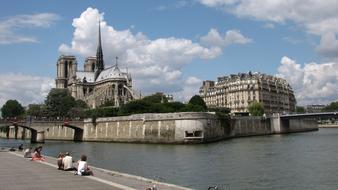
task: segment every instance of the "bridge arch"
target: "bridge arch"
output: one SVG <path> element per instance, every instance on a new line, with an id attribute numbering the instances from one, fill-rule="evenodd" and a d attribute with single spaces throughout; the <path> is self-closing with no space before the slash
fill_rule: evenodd
<path id="1" fill-rule="evenodd" d="M 73 140 L 76 141 L 82 141 L 83 139 L 83 131 L 85 131 L 81 128 L 73 124 L 67 123 L 69 122 L 64 122 L 64 124 L 62 126 L 70 128 L 74 130 L 74 135 Z"/>
<path id="2" fill-rule="evenodd" d="M 29 130 L 31 134 L 31 143 L 43 143 L 44 141 L 44 133 L 43 131 L 39 131 L 31 127 L 23 125 L 18 124 L 14 122 L 15 123 L 9 123 L 5 125 L 0 126 L 0 128 L 7 128 L 7 135 L 6 133 L 7 138 L 9 138 L 10 128 L 12 126 L 14 126 L 14 136 L 16 140 L 19 132 L 18 129 L 18 127 Z M 24 136 L 23 137 L 24 139 Z"/>
<path id="3" fill-rule="evenodd" d="M 64 121 L 60 120 L 25 120 L 21 121 L 0 121 L 0 127 L 14 126 L 16 130 L 15 131 L 15 136 L 18 136 L 18 127 L 25 129 L 30 131 L 32 135 L 31 140 L 33 142 L 44 140 L 46 135 L 46 139 L 59 140 L 70 140 L 69 138 L 71 138 L 71 140 L 77 141 L 82 141 L 83 139 L 84 134 L 83 125 L 84 124 L 82 120 L 66 120 Z M 65 138 L 58 135 L 62 135 L 59 131 L 59 133 L 54 135 L 54 130 L 58 127 L 62 127 L 62 129 L 65 127 L 72 130 L 72 136 L 69 136 L 68 132 L 68 137 Z M 53 131 L 52 136 L 49 135 L 51 135 L 50 130 L 52 127 Z M 67 134 L 66 130 L 64 134 Z"/>

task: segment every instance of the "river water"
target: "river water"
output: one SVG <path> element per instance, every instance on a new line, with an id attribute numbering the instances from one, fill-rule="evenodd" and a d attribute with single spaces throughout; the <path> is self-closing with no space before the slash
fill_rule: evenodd
<path id="1" fill-rule="evenodd" d="M 196 145 L 163 145 L 116 143 L 102 143 L 84 142 L 80 143 L 65 141 L 47 141 L 43 146 L 43 153 L 50 156 L 55 156 L 60 152 L 70 151 L 77 160 L 81 154 L 86 154 L 90 165 L 151 178 L 196 189 L 204 190 L 211 186 L 216 185 L 224 189 L 234 190 L 241 189 L 315 189 L 338 189 L 338 129 L 321 129 L 315 132 L 298 133 L 283 135 L 262 136 L 243 138 L 238 138 L 215 143 Z M 4 147 L 17 146 L 22 142 L 26 146 L 30 146 L 28 141 L 0 139 L 0 146 Z"/>

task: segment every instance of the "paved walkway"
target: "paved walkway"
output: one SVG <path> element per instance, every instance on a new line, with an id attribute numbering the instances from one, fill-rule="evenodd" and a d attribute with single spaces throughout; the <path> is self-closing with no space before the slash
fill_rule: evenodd
<path id="1" fill-rule="evenodd" d="M 95 176 L 78 176 L 73 174 L 74 172 L 69 172 L 57 170 L 56 162 L 56 158 L 47 157 L 46 161 L 44 162 L 31 161 L 28 159 L 23 158 L 22 154 L 17 152 L 0 152 L 0 189 L 13 190 L 25 190 L 29 189 L 36 190 L 58 190 L 62 189 L 71 190 L 118 190 L 122 189 L 129 190 L 142 190 L 148 187 L 152 187 L 155 183 L 157 190 L 188 190 L 188 188 L 180 187 L 175 185 L 158 182 L 153 180 L 137 176 L 111 171 L 94 167 L 92 167 Z"/>

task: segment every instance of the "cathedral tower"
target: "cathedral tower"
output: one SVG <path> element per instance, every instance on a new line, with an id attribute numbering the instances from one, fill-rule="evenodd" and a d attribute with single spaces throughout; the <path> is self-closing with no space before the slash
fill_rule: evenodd
<path id="1" fill-rule="evenodd" d="M 56 88 L 67 88 L 68 86 L 69 79 L 70 79 L 74 76 L 76 76 L 77 66 L 77 62 L 75 57 L 73 56 L 67 56 L 61 55 L 63 56 L 60 56 L 57 62 L 57 73 L 56 84 Z"/>

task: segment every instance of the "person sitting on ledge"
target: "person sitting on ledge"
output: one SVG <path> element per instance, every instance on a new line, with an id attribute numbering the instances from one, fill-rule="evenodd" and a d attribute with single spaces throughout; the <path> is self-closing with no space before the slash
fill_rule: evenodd
<path id="1" fill-rule="evenodd" d="M 63 162 L 64 154 L 61 152 L 60 152 L 57 157 L 57 162 L 58 170 L 63 170 L 64 168 Z"/>
<path id="2" fill-rule="evenodd" d="M 32 161 L 43 161 L 46 159 L 41 155 L 42 147 L 43 146 L 40 146 L 36 148 L 35 149 L 32 155 Z"/>
<path id="3" fill-rule="evenodd" d="M 82 155 L 80 161 L 79 159 L 78 164 L 77 175 L 84 175 L 82 176 L 88 175 L 92 175 L 93 177 L 93 173 L 88 166 L 87 162 L 85 161 L 87 161 L 87 157 L 86 155 Z"/>
<path id="4" fill-rule="evenodd" d="M 20 144 L 18 148 L 19 151 L 23 151 L 23 144 Z"/>
<path id="5" fill-rule="evenodd" d="M 73 162 L 72 155 L 71 157 L 69 152 L 67 152 L 66 151 L 65 156 L 62 160 L 62 163 L 65 171 L 76 171 L 76 169 L 77 168 L 73 167 Z"/>

